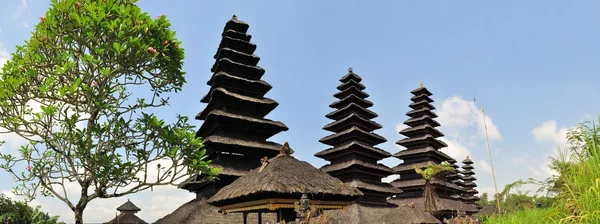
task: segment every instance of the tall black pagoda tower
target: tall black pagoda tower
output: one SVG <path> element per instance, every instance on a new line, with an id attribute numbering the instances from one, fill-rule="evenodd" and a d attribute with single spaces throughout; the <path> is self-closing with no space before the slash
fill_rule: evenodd
<path id="1" fill-rule="evenodd" d="M 200 102 L 209 104 L 197 115 L 195 119 L 204 121 L 195 136 L 201 137 L 207 150 L 207 154 L 212 161 L 212 165 L 224 168 L 220 173 L 218 181 L 205 184 L 184 184 L 180 187 L 195 192 L 210 195 L 249 171 L 260 166 L 260 159 L 266 156 L 272 157 L 278 154 L 282 145 L 266 140 L 280 132 L 288 130 L 287 126 L 281 122 L 269 120 L 264 117 L 278 106 L 277 102 L 264 96 L 273 86 L 260 79 L 266 71 L 258 65 L 260 58 L 253 54 L 256 48 L 256 44 L 250 42 L 252 36 L 246 33 L 249 27 L 247 23 L 238 20 L 235 15 L 226 24 L 222 34 L 222 39 L 214 57 L 216 61 L 212 67 L 213 75 L 207 83 L 210 87 L 209 93 L 202 98 Z"/>
<path id="2" fill-rule="evenodd" d="M 474 167 L 471 165 L 473 164 L 472 159 L 471 161 L 468 155 L 465 160 L 462 161 L 463 164 L 461 174 L 463 174 L 462 178 L 463 182 L 462 184 L 464 189 L 463 199 L 466 203 L 471 204 L 476 204 L 479 199 L 480 198 L 475 195 L 479 192 L 474 188 L 478 186 L 473 182 L 477 179 L 474 176 L 474 170 L 473 172 Z"/>
<path id="3" fill-rule="evenodd" d="M 413 203 L 420 204 L 424 203 L 424 194 L 425 181 L 423 177 L 415 172 L 414 166 L 424 168 L 429 164 L 439 164 L 445 160 L 456 168 L 456 160 L 439 150 L 447 145 L 437 138 L 444 136 L 441 132 L 435 129 L 441 125 L 434 120 L 438 116 L 432 111 L 436 108 L 431 104 L 434 100 L 429 97 L 433 94 L 422 85 L 411 92 L 414 96 L 411 99 L 412 103 L 408 106 L 413 109 L 406 113 L 410 118 L 403 123 L 408 126 L 399 133 L 407 137 L 395 143 L 407 148 L 393 155 L 404 162 L 393 168 L 400 177 L 390 183 L 404 191 L 390 199 L 390 202 L 397 204 L 409 204 Z M 437 204 L 437 211 L 433 214 L 439 219 L 454 216 L 461 212 L 465 212 L 470 215 L 478 210 L 473 205 L 469 205 L 461 200 L 461 194 L 463 189 L 456 184 L 459 180 L 459 175 L 455 173 L 444 179 L 433 179 L 432 184 L 439 198 Z"/>
<path id="4" fill-rule="evenodd" d="M 330 164 L 323 166 L 322 170 L 350 185 L 359 188 L 364 195 L 358 202 L 376 204 L 387 204 L 386 199 L 391 196 L 402 191 L 387 183 L 380 182 L 382 178 L 394 174 L 393 170 L 377 161 L 391 156 L 391 154 L 374 146 L 388 141 L 383 137 L 374 133 L 374 131 L 380 129 L 381 125 L 371 120 L 379 115 L 366 108 L 372 107 L 373 103 L 366 99 L 370 95 L 363 91 L 366 87 L 360 83 L 363 79 L 350 68 L 348 74 L 339 79 L 342 83 L 337 88 L 340 92 L 333 95 L 339 100 L 329 105 L 336 110 L 326 115 L 326 117 L 335 121 L 326 125 L 323 129 L 335 133 L 320 139 L 322 143 L 332 147 L 314 155 L 330 162 Z"/>

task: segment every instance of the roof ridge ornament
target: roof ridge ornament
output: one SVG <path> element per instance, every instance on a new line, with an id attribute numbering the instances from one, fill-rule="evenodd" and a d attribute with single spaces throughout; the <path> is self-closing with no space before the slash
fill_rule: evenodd
<path id="1" fill-rule="evenodd" d="M 420 83 L 420 88 L 424 88 L 424 84 L 422 83 Z"/>
<path id="2" fill-rule="evenodd" d="M 276 158 L 279 157 L 283 157 L 291 155 L 294 152 L 290 149 L 289 145 L 290 144 L 286 141 L 282 147 L 281 146 L 280 152 L 276 157 Z"/>
<path id="3" fill-rule="evenodd" d="M 234 14 L 233 13 L 231 20 L 233 21 L 237 21 L 237 16 Z"/>
<path id="4" fill-rule="evenodd" d="M 349 67 L 348 70 L 349 73 L 353 73 L 353 71 L 352 67 Z"/>
<path id="5" fill-rule="evenodd" d="M 261 167 L 259 168 L 259 172 L 260 172 L 265 169 L 268 164 L 269 164 L 268 157 L 266 156 L 262 158 L 261 161 Z"/>

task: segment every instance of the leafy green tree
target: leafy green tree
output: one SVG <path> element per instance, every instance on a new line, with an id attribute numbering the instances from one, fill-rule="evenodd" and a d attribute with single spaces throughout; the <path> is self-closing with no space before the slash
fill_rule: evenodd
<path id="1" fill-rule="evenodd" d="M 4 195 L 0 193 L 0 224 L 64 224 L 64 222 L 57 221 L 59 217 L 57 216 L 51 216 L 46 213 L 41 212 L 39 204 L 35 209 L 29 206 L 24 202 L 20 201 L 14 201 Z"/>
<path id="2" fill-rule="evenodd" d="M 476 203 L 483 207 L 485 207 L 489 205 L 489 203 L 488 194 L 486 193 L 482 193 L 484 194 L 481 194 L 479 201 Z"/>
<path id="3" fill-rule="evenodd" d="M 437 211 L 437 206 L 435 201 L 438 196 L 437 195 L 434 187 L 431 182 L 436 179 L 442 180 L 452 172 L 456 170 L 447 162 L 445 161 L 440 164 L 428 164 L 424 169 L 418 168 L 420 167 L 413 166 L 417 174 L 421 175 L 425 180 L 424 196 L 425 198 L 424 205 L 426 212 L 430 212 Z"/>
<path id="4" fill-rule="evenodd" d="M 30 142 L 14 154 L 0 154 L 0 158 L 5 162 L 0 166 L 13 175 L 19 185 L 15 187 L 15 193 L 32 199 L 38 194 L 55 197 L 64 202 L 73 212 L 76 224 L 83 224 L 83 212 L 90 201 L 100 198 L 118 197 L 142 191 L 155 186 L 172 184 L 196 174 L 202 174 L 198 181 L 211 181 L 219 170 L 209 166 L 201 140 L 195 137 L 194 127 L 187 123 L 187 117 L 177 115 L 175 123 L 169 124 L 151 113 L 154 109 L 168 106 L 169 98 L 167 94 L 180 91 L 185 81 L 185 73 L 181 70 L 185 53 L 170 27 L 170 23 L 163 14 L 154 19 L 135 6 L 136 0 L 53 0 L 50 8 L 37 24 L 30 40 L 17 48 L 0 73 L 0 127 L 8 133 L 16 133 Z M 65 185 L 69 183 L 76 183 L 81 188 L 78 199 L 69 198 Z"/>

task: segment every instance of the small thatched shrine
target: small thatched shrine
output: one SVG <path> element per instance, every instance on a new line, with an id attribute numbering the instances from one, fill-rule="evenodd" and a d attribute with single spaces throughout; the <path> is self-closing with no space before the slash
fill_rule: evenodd
<path id="1" fill-rule="evenodd" d="M 118 213 L 115 218 L 105 224 L 148 224 L 134 214 L 142 210 L 139 208 L 129 200 L 123 204 L 117 208 L 117 211 L 119 211 L 119 215 Z"/>
<path id="2" fill-rule="evenodd" d="M 429 97 L 433 94 L 422 85 L 411 92 L 414 96 L 411 99 L 412 103 L 408 106 L 413 109 L 405 114 L 411 118 L 404 122 L 408 127 L 399 133 L 408 137 L 395 143 L 407 148 L 393 155 L 404 162 L 393 168 L 401 177 L 391 183 L 404 191 L 388 201 L 399 205 L 414 204 L 418 207 L 424 205 L 424 195 L 425 180 L 415 171 L 414 167 L 424 168 L 429 164 L 439 164 L 444 161 L 451 163 L 457 163 L 454 159 L 439 150 L 447 145 L 437 138 L 444 136 L 440 131 L 435 128 L 441 125 L 434 119 L 438 116 L 432 111 L 436 108 L 430 103 L 435 102 Z M 476 207 L 463 202 L 459 196 L 463 189 L 451 180 L 456 182 L 456 177 L 450 176 L 451 181 L 447 179 L 434 179 L 431 184 L 435 189 L 437 196 L 435 204 L 438 208 L 433 212 L 439 219 L 456 215 L 461 212 L 473 213 L 477 211 Z"/>
<path id="3" fill-rule="evenodd" d="M 280 132 L 289 130 L 284 123 L 263 118 L 278 106 L 277 102 L 263 96 L 273 87 L 261 79 L 266 71 L 258 65 L 260 58 L 253 54 L 256 48 L 256 44 L 249 42 L 252 36 L 246 33 L 249 27 L 247 23 L 238 20 L 235 15 L 225 25 L 217 52 L 214 56 L 216 60 L 211 70 L 213 74 L 207 83 L 210 87 L 209 93 L 202 98 L 200 102 L 208 104 L 204 110 L 197 115 L 196 119 L 204 121 L 198 131 L 196 136 L 202 138 L 209 158 L 214 166 L 223 168 L 215 182 L 194 183 L 202 177 L 194 177 L 182 183 L 179 187 L 197 193 L 197 198 L 185 204 L 172 213 L 161 219 L 156 223 L 208 223 L 212 224 L 225 223 L 239 223 L 243 221 L 241 215 L 235 214 L 227 217 L 218 213 L 217 208 L 206 204 L 206 200 L 223 187 L 231 183 L 251 170 L 261 165 L 260 159 L 264 157 L 273 157 L 277 155 L 282 145 L 266 140 Z"/>
<path id="4" fill-rule="evenodd" d="M 477 179 L 473 176 L 475 174 L 473 170 L 475 168 L 472 166 L 473 162 L 470 159 L 468 155 L 465 160 L 462 161 L 463 164 L 461 174 L 463 174 L 462 181 L 463 179 L 462 187 L 463 185 L 464 191 L 462 198 L 466 203 L 471 204 L 478 206 L 477 203 L 479 201 L 479 197 L 477 196 L 478 192 L 475 188 L 477 186 L 475 182 L 473 182 Z"/>
<path id="5" fill-rule="evenodd" d="M 297 160 L 290 154 L 291 150 L 286 142 L 280 154 L 271 159 L 262 159 L 262 165 L 224 187 L 208 200 L 209 204 L 220 207 L 225 216 L 229 213 L 242 213 L 244 217 L 251 213 L 257 213 L 261 224 L 261 213 L 277 213 L 277 222 L 292 222 L 303 215 L 297 214 L 298 204 L 303 197 L 310 200 L 310 208 L 318 210 L 337 209 L 346 209 L 349 204 L 363 194 L 358 189 L 347 186 L 337 179 L 315 168 L 307 162 Z M 248 223 L 245 218 L 243 224 Z"/>

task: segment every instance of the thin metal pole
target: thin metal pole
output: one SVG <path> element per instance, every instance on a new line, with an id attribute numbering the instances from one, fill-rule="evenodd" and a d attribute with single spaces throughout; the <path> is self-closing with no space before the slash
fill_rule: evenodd
<path id="1" fill-rule="evenodd" d="M 498 213 L 502 212 L 501 211 L 499 200 L 500 200 L 498 191 L 495 173 L 494 167 L 492 159 L 492 156 L 490 143 L 488 133 L 485 111 L 482 105 L 482 109 L 483 117 L 485 131 L 487 144 L 488 148 L 488 152 L 493 176 L 494 185 L 496 193 L 496 198 Z"/>

